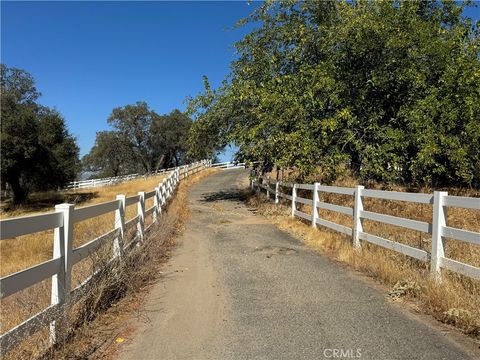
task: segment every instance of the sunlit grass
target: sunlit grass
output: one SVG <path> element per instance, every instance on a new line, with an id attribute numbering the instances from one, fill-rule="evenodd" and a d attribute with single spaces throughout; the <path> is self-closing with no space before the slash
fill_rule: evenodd
<path id="1" fill-rule="evenodd" d="M 20 236 L 14 239 L 2 240 L 0 244 L 0 275 L 3 276 L 21 270 L 52 258 L 53 250 L 53 230 Z M 66 201 L 76 203 L 75 199 L 89 199 L 85 201 L 78 201 L 78 207 L 91 205 L 113 200 L 120 194 L 131 196 L 143 191 L 147 192 L 153 190 L 163 180 L 164 176 L 156 176 L 143 179 L 138 179 L 115 185 L 83 190 L 75 192 L 47 193 L 34 195 L 33 199 L 37 198 L 46 203 L 52 202 L 50 211 L 54 211 L 53 203 Z M 75 224 L 74 231 L 74 248 L 107 232 L 114 228 L 114 213 L 112 212 L 98 217 L 86 220 Z M 48 212 L 47 208 L 43 207 L 41 211 L 37 210 L 31 203 L 24 207 L 18 207 L 11 211 L 3 211 L 2 219 Z M 134 217 L 137 213 L 137 204 L 126 207 L 126 220 Z M 146 210 L 153 205 L 153 197 L 146 201 Z"/>

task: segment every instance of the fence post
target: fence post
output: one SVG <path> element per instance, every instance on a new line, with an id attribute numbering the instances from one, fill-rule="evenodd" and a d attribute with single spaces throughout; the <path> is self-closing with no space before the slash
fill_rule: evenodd
<path id="1" fill-rule="evenodd" d="M 152 221 L 153 223 L 157 222 L 157 217 L 159 213 L 159 187 L 155 187 L 154 190 L 155 190 L 154 199 L 154 208 L 152 216 Z"/>
<path id="2" fill-rule="evenodd" d="M 170 196 L 170 177 L 168 177 L 166 183 L 166 198 L 167 200 Z"/>
<path id="3" fill-rule="evenodd" d="M 165 180 L 163 180 L 161 186 L 161 206 L 163 206 L 166 202 L 166 184 Z"/>
<path id="4" fill-rule="evenodd" d="M 363 232 L 363 221 L 361 217 L 361 211 L 363 211 L 362 194 L 363 188 L 365 187 L 361 185 L 357 185 L 355 189 L 355 195 L 353 223 L 353 245 L 355 249 L 359 249 L 361 245 L 360 244 L 360 232 Z"/>
<path id="5" fill-rule="evenodd" d="M 113 249 L 115 258 L 123 256 L 123 242 L 125 231 L 125 214 L 126 204 L 125 202 L 126 196 L 122 194 L 116 196 L 116 200 L 120 200 L 119 208 L 115 212 L 115 220 L 114 227 L 120 230 L 118 237 L 114 241 L 114 245 Z"/>
<path id="6" fill-rule="evenodd" d="M 444 204 L 444 199 L 448 194 L 448 192 L 442 191 L 434 191 L 433 215 L 432 224 L 431 266 L 430 270 L 432 275 L 436 281 L 441 281 L 441 260 L 444 256 L 444 245 L 442 235 L 442 228 L 447 225 L 447 208 Z"/>
<path id="7" fill-rule="evenodd" d="M 157 219 L 160 214 L 161 216 L 163 203 L 162 198 L 162 183 L 159 183 L 158 187 L 156 188 L 158 189 L 156 194 L 157 198 L 158 205 L 157 208 Z"/>
<path id="8" fill-rule="evenodd" d="M 319 197 L 318 193 L 320 184 L 317 182 L 314 183 L 312 202 L 312 227 L 316 228 L 316 221 L 318 218 L 319 217 L 318 212 L 318 207 Z"/>
<path id="9" fill-rule="evenodd" d="M 267 176 L 266 190 L 266 194 L 268 201 L 270 198 L 270 175 Z"/>
<path id="10" fill-rule="evenodd" d="M 297 184 L 294 183 L 292 189 L 292 197 L 291 212 L 291 216 L 294 217 L 295 215 L 296 206 L 297 188 Z"/>
<path id="11" fill-rule="evenodd" d="M 50 340 L 53 344 L 61 342 L 67 334 L 67 320 L 65 310 L 61 308 L 69 301 L 71 285 L 71 270 L 72 266 L 71 262 L 72 254 L 73 232 L 74 218 L 73 220 L 74 204 L 63 204 L 55 205 L 55 211 L 63 213 L 63 226 L 54 229 L 53 258 L 61 258 L 60 267 L 58 273 L 52 276 L 51 304 L 60 306 L 58 319 L 50 323 Z"/>
<path id="12" fill-rule="evenodd" d="M 278 204 L 279 202 L 279 184 L 281 184 L 277 181 L 276 180 L 275 187 L 275 204 Z"/>
<path id="13" fill-rule="evenodd" d="M 139 220 L 137 225 L 139 240 L 140 238 L 140 242 L 143 242 L 144 238 L 144 231 L 145 211 L 145 192 L 138 192 L 139 197 L 139 201 L 137 204 L 137 211 L 139 216 Z"/>

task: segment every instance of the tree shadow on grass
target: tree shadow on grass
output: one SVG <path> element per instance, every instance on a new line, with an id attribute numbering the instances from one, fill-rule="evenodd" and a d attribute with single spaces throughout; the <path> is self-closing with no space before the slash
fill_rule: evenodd
<path id="1" fill-rule="evenodd" d="M 2 199 L 1 211 L 4 212 L 20 211 L 28 212 L 53 210 L 55 205 L 63 203 L 69 203 L 77 205 L 80 205 L 94 198 L 98 197 L 98 192 L 68 192 L 46 191 L 48 192 L 31 193 L 25 202 L 17 205 L 13 204 L 12 199 Z"/>

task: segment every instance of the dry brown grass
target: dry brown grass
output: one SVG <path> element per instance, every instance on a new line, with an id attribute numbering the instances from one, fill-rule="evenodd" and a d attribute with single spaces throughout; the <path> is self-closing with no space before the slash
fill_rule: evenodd
<path id="1" fill-rule="evenodd" d="M 167 254 L 173 237 L 181 228 L 182 224 L 188 215 L 188 209 L 185 205 L 188 186 L 213 172 L 210 168 L 182 181 L 173 200 L 169 205 L 168 209 L 149 233 L 148 237 L 143 246 L 134 249 L 119 266 L 105 272 L 87 291 L 84 297 L 69 310 L 71 329 L 82 327 L 107 307 L 128 293 L 133 292 L 144 286 L 157 274 L 157 266 Z M 52 257 L 53 232 L 44 232 L 15 239 L 2 241 L 1 257 L 2 275 L 28 267 Z M 2 332 L 8 331 L 12 327 L 45 308 L 50 304 L 50 293 L 51 281 L 48 279 L 7 298 L 1 304 Z M 151 191 L 162 179 L 157 177 L 144 180 L 137 180 L 109 187 L 99 188 L 95 197 L 81 205 L 87 205 L 112 200 L 118 194 L 133 195 L 140 191 Z M 76 224 L 74 231 L 75 240 L 74 247 L 94 238 L 113 228 L 113 214 L 109 214 Z M 73 288 L 96 270 L 102 268 L 112 255 L 111 246 L 105 246 L 95 254 L 75 265 L 72 271 Z M 37 358 L 48 343 L 48 330 L 44 329 L 32 337 L 16 350 L 8 354 L 9 359 Z M 136 215 L 136 204 L 127 208 L 127 219 Z M 13 216 L 32 214 L 27 210 L 16 209 Z M 148 199 L 146 208 L 153 206 L 153 199 Z M 146 220 L 146 226 L 151 222 L 151 215 Z"/>
<path id="2" fill-rule="evenodd" d="M 424 312 L 434 315 L 439 320 L 454 325 L 470 336 L 480 337 L 480 282 L 445 270 L 442 284 L 435 283 L 430 276 L 428 264 L 416 260 L 374 245 L 362 242 L 362 249 L 357 252 L 353 250 L 351 238 L 322 227 L 315 229 L 309 224 L 291 216 L 290 202 L 281 207 L 265 201 L 265 195 L 250 197 L 250 202 L 258 207 L 260 212 L 282 229 L 302 240 L 309 246 L 332 258 L 379 280 L 392 290 L 392 296 L 415 301 Z M 431 222 L 432 211 L 431 206 L 377 199 L 365 199 L 364 206 L 366 210 L 397 216 Z M 432 238 L 418 232 L 366 220 L 363 228 L 366 232 L 429 251 Z M 480 250 L 478 246 L 458 241 L 450 240 L 446 242 L 446 256 L 472 265 L 480 266 Z M 474 231 L 480 232 L 480 212 L 461 209 L 449 209 L 448 222 L 452 226 Z M 345 215 L 325 210 L 320 210 L 320 217 L 333 222 L 352 227 L 352 219 Z M 353 197 L 341 195 L 322 193 L 321 201 L 353 207 Z M 306 213 L 311 214 L 311 207 L 298 204 L 297 208 Z M 352 187 L 356 184 L 352 181 L 335 185 Z M 311 192 L 302 192 L 299 196 L 312 198 Z M 406 189 L 396 188 L 400 191 Z"/>
<path id="3" fill-rule="evenodd" d="M 1 213 L 2 219 L 54 211 L 54 204 L 65 202 L 74 203 L 78 206 L 87 206 L 113 200 L 119 194 L 130 196 L 134 195 L 141 191 L 151 191 L 163 180 L 162 175 L 145 179 L 139 179 L 115 185 L 74 192 L 50 192 L 33 195 L 27 204 Z M 53 252 L 53 230 L 17 237 L 13 239 L 0 241 L 0 276 L 4 276 L 34 265 L 52 258 Z M 114 225 L 114 212 L 90 219 L 75 224 L 74 233 L 74 247 L 78 247 L 84 243 L 112 229 Z M 126 216 L 127 220 L 138 214 L 136 205 L 127 206 Z M 146 200 L 146 209 L 153 205 L 153 198 Z M 45 207 L 47 203 L 49 208 Z"/>

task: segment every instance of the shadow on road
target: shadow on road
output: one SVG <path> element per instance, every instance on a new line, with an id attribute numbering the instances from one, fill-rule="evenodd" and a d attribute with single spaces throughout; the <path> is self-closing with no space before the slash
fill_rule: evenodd
<path id="1" fill-rule="evenodd" d="M 208 193 L 202 194 L 204 198 L 200 201 L 208 202 L 212 202 L 224 200 L 231 201 L 235 201 L 244 202 L 247 198 L 247 194 L 245 191 L 241 190 L 229 190 L 227 191 L 221 191 L 210 193 Z"/>

